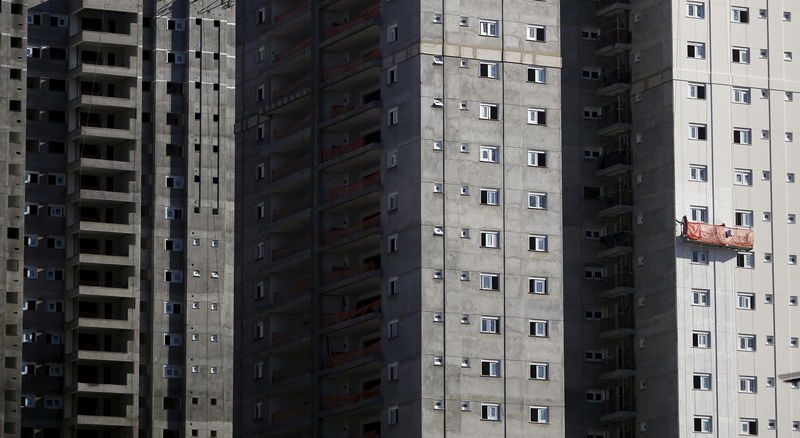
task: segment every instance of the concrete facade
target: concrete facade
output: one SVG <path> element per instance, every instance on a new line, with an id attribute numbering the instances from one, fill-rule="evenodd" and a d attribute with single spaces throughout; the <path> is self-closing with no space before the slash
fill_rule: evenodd
<path id="1" fill-rule="evenodd" d="M 775 379 L 797 365 L 797 294 L 791 289 L 796 267 L 794 185 L 793 115 L 797 89 L 792 38 L 797 6 L 788 2 L 629 1 L 599 1 L 594 11 L 578 12 L 587 1 L 570 2 L 573 13 L 565 16 L 564 39 L 575 59 L 565 59 L 565 75 L 572 88 L 564 100 L 565 125 L 575 126 L 565 138 L 565 181 L 574 181 L 574 188 L 565 187 L 571 207 L 590 214 L 564 219 L 571 240 L 566 243 L 568 290 L 581 291 L 566 297 L 567 336 L 582 342 L 567 346 L 567 437 L 689 436 L 789 436 L 800 430 L 797 385 L 782 384 Z M 684 216 L 692 221 L 754 230 L 755 246 L 751 252 L 687 242 L 678 223 Z M 615 190 L 607 185 L 611 176 L 632 194 L 615 205 L 603 204 Z M 610 217 L 623 217 L 633 240 L 613 239 Z M 603 146 L 614 123 L 615 135 L 623 135 L 624 156 Z M 622 285 L 614 258 L 624 258 L 629 276 Z M 610 102 L 628 106 L 626 112 L 608 111 Z M 591 107 L 603 108 L 601 121 L 592 120 Z M 590 252 L 598 236 L 605 245 Z M 620 65 L 629 71 L 618 75 Z M 592 160 L 599 164 L 592 173 Z"/>
<path id="2" fill-rule="evenodd" d="M 562 291 L 559 8 L 557 2 L 438 2 L 314 1 L 301 4 L 276 0 L 239 2 L 239 90 L 237 123 L 239 218 L 237 294 L 237 435 L 356 437 L 398 436 L 564 436 Z"/>
<path id="3" fill-rule="evenodd" d="M 18 239 L 24 243 L 24 263 L 19 270 L 25 281 L 18 304 L 6 299 L 4 317 L 23 316 L 19 333 L 22 349 L 15 378 L 22 383 L 15 397 L 17 420 L 6 436 L 35 437 L 232 437 L 233 351 L 233 182 L 234 10 L 232 2 L 191 2 L 32 1 L 3 3 L 3 67 L 21 65 L 22 78 L 4 82 L 26 96 L 22 104 L 27 126 L 4 138 L 26 149 L 2 148 L 24 160 L 24 207 L 25 226 Z M 28 35 L 9 51 L 5 32 L 12 27 Z M 4 112 L 0 120 L 15 131 L 16 112 Z M 11 181 L 2 189 L 15 190 Z"/>

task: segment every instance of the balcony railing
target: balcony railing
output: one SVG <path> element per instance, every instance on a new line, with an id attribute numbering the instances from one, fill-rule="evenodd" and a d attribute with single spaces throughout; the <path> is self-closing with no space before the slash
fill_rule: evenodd
<path id="1" fill-rule="evenodd" d="M 303 50 L 310 47 L 311 39 L 309 36 L 294 45 L 276 54 L 275 57 L 274 62 L 278 62 L 284 59 L 293 54 Z"/>
<path id="2" fill-rule="evenodd" d="M 609 331 L 623 329 L 635 329 L 635 319 L 634 314 L 622 313 L 616 313 L 609 316 L 602 321 L 602 331 Z"/>
<path id="3" fill-rule="evenodd" d="M 604 208 L 619 206 L 633 206 L 633 194 L 632 190 L 617 190 L 605 192 L 601 195 L 601 199 L 603 203 Z"/>
<path id="4" fill-rule="evenodd" d="M 273 132 L 273 138 L 276 140 L 287 136 L 304 128 L 308 126 L 311 119 L 311 115 L 310 113 L 301 119 L 293 123 L 287 127 Z"/>
<path id="5" fill-rule="evenodd" d="M 277 100 L 289 95 L 306 87 L 310 86 L 311 78 L 310 74 L 303 77 L 287 85 L 276 90 L 273 94 L 273 98 Z"/>
<path id="6" fill-rule="evenodd" d="M 376 172 L 366 176 L 360 180 L 347 185 L 328 190 L 328 201 L 332 201 L 343 197 L 352 194 L 359 192 L 369 187 L 380 184 L 380 172 Z"/>
<path id="7" fill-rule="evenodd" d="M 350 62 L 326 69 L 323 72 L 323 80 L 326 80 L 348 71 L 368 62 L 374 61 L 380 59 L 380 51 L 376 48 L 364 55 Z"/>
<path id="8" fill-rule="evenodd" d="M 600 125 L 601 129 L 617 124 L 630 124 L 632 120 L 628 106 L 617 105 L 616 105 L 603 108 L 603 113 Z"/>
<path id="9" fill-rule="evenodd" d="M 374 301 L 376 302 L 365 305 L 353 310 L 327 314 L 322 314 L 322 323 L 323 327 L 332 325 L 356 318 L 363 315 L 374 312 L 379 312 L 381 309 L 381 300 Z"/>
<path id="10" fill-rule="evenodd" d="M 306 292 L 310 288 L 311 282 L 307 281 L 296 286 L 281 291 L 273 293 L 273 302 L 278 302 Z"/>
<path id="11" fill-rule="evenodd" d="M 633 246 L 634 236 L 633 232 L 619 232 L 615 233 L 601 237 L 601 242 L 608 248 L 612 248 L 620 246 Z"/>
<path id="12" fill-rule="evenodd" d="M 630 4 L 630 0 L 600 0 L 597 4 L 597 10 L 602 9 L 611 5 L 619 3 L 622 4 Z"/>
<path id="13" fill-rule="evenodd" d="M 273 182 L 277 181 L 299 171 L 306 168 L 310 166 L 310 155 L 306 155 L 302 157 L 294 160 L 290 164 L 271 170 L 270 181 Z"/>
<path id="14" fill-rule="evenodd" d="M 632 353 L 631 354 L 621 355 L 614 357 L 608 358 L 608 360 L 604 361 L 601 368 L 602 373 L 608 373 L 621 370 L 635 370 L 635 358 Z"/>
<path id="15" fill-rule="evenodd" d="M 311 239 L 311 235 L 306 235 L 297 238 L 296 241 L 289 245 L 284 247 L 272 250 L 271 255 L 271 260 L 274 262 L 290 256 L 297 253 L 301 252 L 305 249 L 307 249 L 310 247 Z"/>
<path id="16" fill-rule="evenodd" d="M 331 230 L 322 232 L 322 244 L 329 243 L 360 232 L 369 229 L 380 226 L 381 220 L 380 216 L 375 216 L 345 228 Z"/>
<path id="17" fill-rule="evenodd" d="M 604 404 L 603 409 L 603 415 L 607 415 L 616 413 L 621 412 L 634 412 L 636 409 L 635 402 L 632 394 L 628 396 L 620 398 L 616 397 L 608 399 Z"/>
<path id="18" fill-rule="evenodd" d="M 310 373 L 311 368 L 310 363 L 303 363 L 281 370 L 273 370 L 272 375 L 271 382 L 274 384 L 299 376 Z"/>
<path id="19" fill-rule="evenodd" d="M 605 147 L 603 153 L 600 158 L 599 169 L 605 169 L 617 165 L 632 165 L 632 154 L 630 150 L 626 148 L 610 149 L 606 150 Z"/>
<path id="20" fill-rule="evenodd" d="M 634 276 L 633 272 L 617 272 L 607 276 L 603 278 L 603 283 L 604 289 L 608 290 L 621 287 L 628 288 L 633 288 L 635 285 L 634 280 Z"/>
<path id="21" fill-rule="evenodd" d="M 620 84 L 631 84 L 632 78 L 632 73 L 630 69 L 618 69 L 603 70 L 599 79 L 599 84 L 600 88 L 608 86 L 619 83 Z"/>
<path id="22" fill-rule="evenodd" d="M 275 332 L 271 334 L 270 339 L 271 343 L 274 343 L 297 337 L 301 336 L 303 334 L 308 333 L 308 327 L 304 326 L 297 329 L 287 331 L 279 332 Z"/>
<path id="23" fill-rule="evenodd" d="M 355 109 L 356 105 L 352 103 L 351 104 L 343 105 L 336 105 L 332 106 L 330 113 L 332 118 L 350 111 Z"/>
<path id="24" fill-rule="evenodd" d="M 346 352 L 328 355 L 325 359 L 325 366 L 329 368 L 358 360 L 373 355 L 381 353 L 381 345 L 380 341 L 375 343 L 363 348 Z"/>
<path id="25" fill-rule="evenodd" d="M 272 210 L 272 221 L 276 221 L 282 219 L 307 208 L 310 206 L 310 196 L 306 196 L 286 206 Z"/>
<path id="26" fill-rule="evenodd" d="M 374 398 L 381 394 L 381 389 L 380 384 L 369 389 L 357 393 L 334 396 L 322 397 L 322 409 L 331 409 L 354 404 L 356 403 Z"/>
<path id="27" fill-rule="evenodd" d="M 372 261 L 355 267 L 335 269 L 331 272 L 325 273 L 323 279 L 323 284 L 330 284 L 368 272 L 379 268 L 376 263 Z"/>
<path id="28" fill-rule="evenodd" d="M 311 404 L 306 404 L 300 407 L 290 409 L 272 414 L 272 424 L 274 425 L 284 423 L 304 417 L 310 416 L 311 410 Z"/>
<path id="29" fill-rule="evenodd" d="M 306 9 L 310 6 L 310 0 L 306 0 L 308 1 L 303 2 L 297 6 L 289 10 L 275 16 L 274 20 L 276 23 L 286 19 L 299 12 Z"/>
<path id="30" fill-rule="evenodd" d="M 380 6 L 375 6 L 363 14 L 348 22 L 333 25 L 323 30 L 324 37 L 326 39 L 341 33 L 362 23 L 371 20 L 380 16 Z"/>
<path id="31" fill-rule="evenodd" d="M 615 44 L 630 44 L 632 40 L 632 34 L 629 29 L 613 27 L 615 28 L 611 28 L 601 29 L 599 41 L 599 47 L 603 47 Z"/>

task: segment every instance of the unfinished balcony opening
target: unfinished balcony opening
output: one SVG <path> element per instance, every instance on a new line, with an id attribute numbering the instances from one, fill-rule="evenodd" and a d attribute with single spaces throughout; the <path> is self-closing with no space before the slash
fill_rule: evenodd
<path id="1" fill-rule="evenodd" d="M 134 212 L 135 203 L 109 203 L 101 205 L 92 205 L 87 202 L 81 202 L 80 208 L 75 209 L 76 217 L 74 222 L 89 222 L 109 224 L 131 225 L 135 223 Z"/>
<path id="2" fill-rule="evenodd" d="M 86 268 L 82 267 L 78 272 L 78 286 L 96 287 L 118 289 L 128 289 L 132 287 L 131 283 L 134 277 L 133 269 L 121 267 L 117 268 L 109 267 L 98 267 L 94 269 Z"/>
<path id="3" fill-rule="evenodd" d="M 133 364 L 127 363 L 121 363 L 117 364 L 102 362 L 104 363 L 94 363 L 87 361 L 83 361 L 75 367 L 75 373 L 71 380 L 77 383 L 92 385 L 106 385 L 127 386 L 131 384 L 131 380 L 133 376 Z"/>

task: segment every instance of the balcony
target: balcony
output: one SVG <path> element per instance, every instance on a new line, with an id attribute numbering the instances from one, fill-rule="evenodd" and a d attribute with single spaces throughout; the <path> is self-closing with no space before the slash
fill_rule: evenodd
<path id="1" fill-rule="evenodd" d="M 70 7 L 70 11 L 74 13 L 84 9 L 93 9 L 103 11 L 107 10 L 109 11 L 129 13 L 135 14 L 139 12 L 139 4 L 135 2 L 121 2 L 113 0 L 71 0 L 69 5 Z"/>
<path id="2" fill-rule="evenodd" d="M 615 257 L 633 252 L 634 238 L 633 232 L 628 231 L 624 232 L 619 232 L 607 235 L 601 237 L 601 241 L 606 248 L 597 254 L 598 258 Z"/>
<path id="3" fill-rule="evenodd" d="M 633 211 L 633 191 L 624 189 L 612 189 L 614 190 L 604 191 L 600 198 L 602 202 L 602 209 L 598 212 L 598 216 L 601 217 L 617 216 L 621 214 L 629 213 Z"/>
<path id="4" fill-rule="evenodd" d="M 342 312 L 325 314 L 322 315 L 322 326 L 327 327 L 360 317 L 367 314 L 380 312 L 381 308 L 381 302 L 379 298 L 377 301 L 360 307 L 356 309 Z"/>
<path id="5" fill-rule="evenodd" d="M 285 86 L 279 88 L 273 92 L 273 100 L 276 101 L 295 93 L 303 89 L 310 87 L 311 81 L 311 75 L 309 74 L 298 79 L 292 82 Z"/>
<path id="6" fill-rule="evenodd" d="M 601 422 L 614 422 L 628 419 L 635 418 L 636 414 L 636 405 L 632 393 L 627 396 L 621 397 L 612 397 L 605 402 L 603 406 L 603 414 L 601 418 Z"/>
<path id="7" fill-rule="evenodd" d="M 608 56 L 621 53 L 631 49 L 632 35 L 631 30 L 624 28 L 614 27 L 601 29 L 597 53 L 598 56 Z"/>
<path id="8" fill-rule="evenodd" d="M 598 176 L 616 176 L 626 172 L 632 171 L 633 167 L 632 152 L 629 146 L 628 136 L 622 136 L 616 141 L 602 145 L 602 153 L 599 164 Z"/>
<path id="9" fill-rule="evenodd" d="M 115 32 L 92 30 L 85 29 L 78 32 L 70 37 L 70 46 L 74 46 L 83 43 L 89 43 L 113 46 L 130 46 L 134 47 L 138 46 L 138 30 L 136 24 L 131 24 L 129 31 L 124 33 L 120 32 Z"/>
<path id="10" fill-rule="evenodd" d="M 376 19 L 380 17 L 380 6 L 376 6 L 359 16 L 347 22 L 332 25 L 323 30 L 323 38 L 328 39 L 345 32 L 350 29 L 352 29 L 363 23 Z"/>
<path id="11" fill-rule="evenodd" d="M 289 135 L 302 130 L 310 126 L 311 117 L 311 113 L 309 113 L 301 119 L 294 122 L 285 128 L 278 130 L 273 131 L 273 140 L 277 140 L 289 136 Z"/>
<path id="12" fill-rule="evenodd" d="M 271 334 L 270 339 L 270 343 L 277 343 L 291 339 L 296 338 L 300 338 L 309 333 L 309 329 L 307 325 L 296 329 L 280 332 L 275 332 Z"/>
<path id="13" fill-rule="evenodd" d="M 71 100 L 69 104 L 71 107 L 90 106 L 95 110 L 106 109 L 128 109 L 135 110 L 136 106 L 136 101 L 130 98 L 98 95 L 84 93 Z"/>
<path id="14" fill-rule="evenodd" d="M 350 184 L 327 190 L 327 201 L 334 201 L 346 197 L 346 196 L 355 194 L 364 190 L 370 187 L 380 185 L 380 172 L 375 172 L 364 177 L 360 180 Z"/>
<path id="15" fill-rule="evenodd" d="M 306 235 L 297 237 L 295 241 L 288 245 L 271 251 L 271 261 L 274 262 L 284 259 L 292 255 L 297 254 L 309 249 L 311 244 L 311 238 L 310 233 Z"/>
<path id="16" fill-rule="evenodd" d="M 627 92 L 631 89 L 632 77 L 632 73 L 630 69 L 626 68 L 612 68 L 608 69 L 603 69 L 600 76 L 598 86 L 598 94 L 602 96 L 613 96 L 618 94 Z"/>
<path id="17" fill-rule="evenodd" d="M 371 62 L 380 60 L 380 51 L 376 48 L 352 61 L 336 66 L 328 68 L 323 71 L 322 77 L 323 81 L 330 80 L 334 78 L 356 70 L 360 67 Z"/>
<path id="18" fill-rule="evenodd" d="M 370 345 L 359 349 L 340 353 L 332 353 L 325 358 L 325 367 L 330 368 L 354 362 L 367 357 L 380 354 L 381 352 L 381 342 L 377 342 Z"/>
<path id="19" fill-rule="evenodd" d="M 273 223 L 309 208 L 310 206 L 311 196 L 304 196 L 299 199 L 283 207 L 272 210 L 271 218 Z"/>
<path id="20" fill-rule="evenodd" d="M 300 41 L 294 45 L 276 54 L 273 63 L 277 63 L 287 58 L 293 54 L 300 52 L 310 47 L 311 42 L 311 38 L 307 37 Z"/>
<path id="21" fill-rule="evenodd" d="M 627 103 L 623 103 L 622 99 L 618 99 L 621 103 L 605 106 L 602 111 L 602 118 L 599 126 L 598 135 L 603 136 L 617 136 L 621 134 L 626 133 L 631 130 L 632 121 L 631 114 Z"/>
<path id="22" fill-rule="evenodd" d="M 272 302 L 276 303 L 288 300 L 294 297 L 301 295 L 306 292 L 310 289 L 311 283 L 307 281 L 296 286 L 273 293 L 272 298 Z"/>
<path id="23" fill-rule="evenodd" d="M 69 70 L 68 75 L 69 79 L 79 76 L 83 76 L 94 77 L 100 79 L 116 80 L 120 78 L 137 78 L 138 73 L 138 69 L 133 66 L 137 65 L 135 58 L 130 57 L 128 65 L 113 65 L 97 64 L 84 61 L 79 62 L 77 66 Z"/>
<path id="24" fill-rule="evenodd" d="M 614 313 L 603 319 L 601 328 L 600 339 L 612 339 L 624 336 L 629 336 L 635 334 L 635 318 L 634 314 L 626 313 Z"/>
<path id="25" fill-rule="evenodd" d="M 361 434 L 355 435 L 351 435 L 347 438 L 380 438 L 380 433 L 376 431 L 371 431 Z"/>
<path id="26" fill-rule="evenodd" d="M 272 384 L 276 384 L 282 382 L 287 381 L 293 378 L 308 374 L 310 374 L 311 370 L 311 363 L 301 363 L 281 370 L 275 370 L 272 372 L 271 381 Z"/>
<path id="27" fill-rule="evenodd" d="M 371 261 L 370 262 L 353 267 L 334 267 L 331 272 L 325 273 L 323 277 L 323 284 L 327 285 L 354 278 L 359 276 L 365 273 L 379 269 L 378 263 Z"/>
<path id="28" fill-rule="evenodd" d="M 629 11 L 631 7 L 630 0 L 601 0 L 597 3 L 596 16 L 603 16 L 621 13 Z"/>
<path id="29" fill-rule="evenodd" d="M 292 162 L 286 165 L 271 170 L 270 177 L 270 182 L 276 182 L 293 174 L 306 169 L 310 166 L 310 155 L 305 155 L 301 157 L 293 160 Z"/>
<path id="30" fill-rule="evenodd" d="M 289 423 L 301 419 L 309 419 L 311 412 L 311 405 L 307 403 L 302 406 L 278 412 L 271 415 L 271 425 L 279 425 Z"/>
<path id="31" fill-rule="evenodd" d="M 299 4 L 293 8 L 279 14 L 274 17 L 274 23 L 277 23 L 289 20 L 289 19 L 300 15 L 309 9 L 310 2 L 311 1 L 307 0 Z"/>
<path id="32" fill-rule="evenodd" d="M 613 381 L 628 378 L 635 375 L 635 358 L 632 352 L 629 353 L 608 358 L 602 365 L 601 370 L 600 380 L 607 381 Z"/>
<path id="33" fill-rule="evenodd" d="M 610 298 L 633 293 L 635 288 L 634 275 L 632 271 L 625 272 L 616 272 L 605 276 L 603 279 L 602 291 L 601 296 L 605 298 Z"/>
<path id="34" fill-rule="evenodd" d="M 380 216 L 374 216 L 374 217 L 364 220 L 348 227 L 330 230 L 322 232 L 322 243 L 325 244 L 340 240 L 360 233 L 373 228 L 379 228 L 381 224 L 381 220 Z"/>
<path id="35" fill-rule="evenodd" d="M 323 410 L 327 410 L 339 408 L 347 406 L 351 406 L 364 401 L 380 397 L 381 393 L 381 389 L 380 384 L 369 389 L 357 393 L 334 396 L 323 397 L 321 403 Z"/>

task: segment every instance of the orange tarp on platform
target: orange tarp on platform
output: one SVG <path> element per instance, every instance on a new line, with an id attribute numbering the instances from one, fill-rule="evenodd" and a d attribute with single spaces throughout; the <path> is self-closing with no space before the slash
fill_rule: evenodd
<path id="1" fill-rule="evenodd" d="M 754 237 L 753 230 L 727 227 L 687 221 L 685 224 L 684 232 L 687 239 L 701 243 L 744 249 L 752 249 L 754 244 Z"/>

